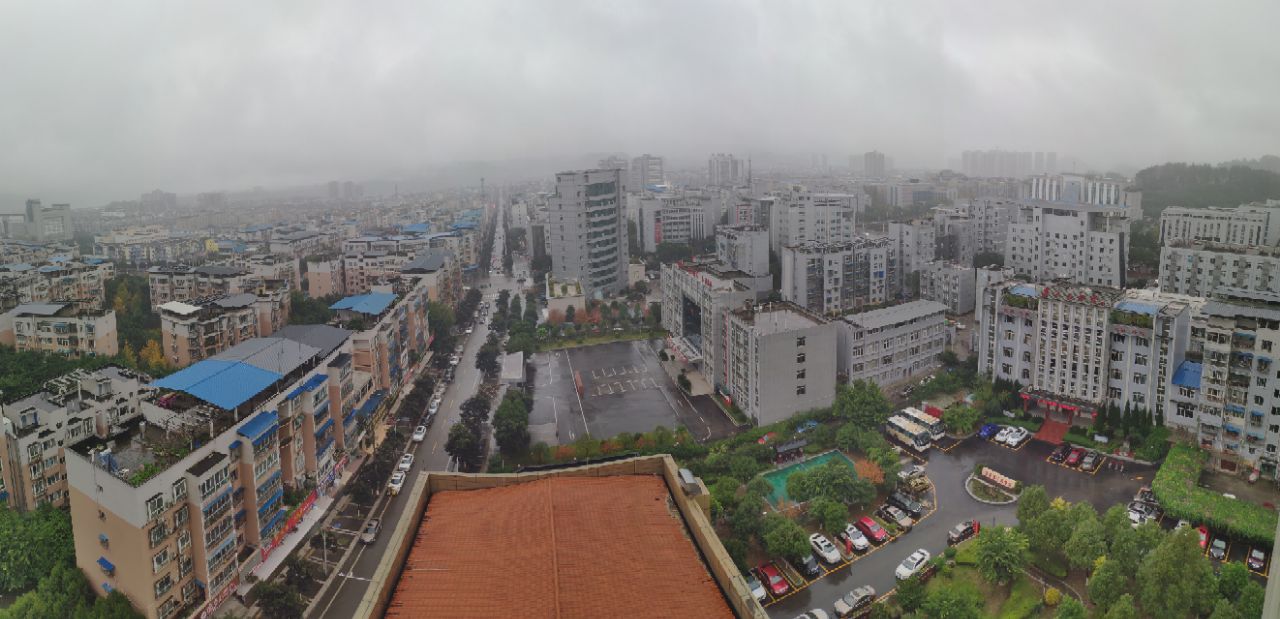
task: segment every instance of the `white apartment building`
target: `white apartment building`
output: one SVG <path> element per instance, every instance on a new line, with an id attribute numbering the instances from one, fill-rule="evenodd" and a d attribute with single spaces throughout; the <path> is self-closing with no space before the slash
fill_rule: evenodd
<path id="1" fill-rule="evenodd" d="M 935 242 L 935 259 L 954 262 L 964 265 L 972 265 L 976 252 L 974 224 L 966 209 L 959 207 L 934 207 Z"/>
<path id="2" fill-rule="evenodd" d="M 1203 208 L 1168 207 L 1161 213 L 1160 238 L 1162 244 L 1170 245 L 1180 241 L 1201 241 L 1220 244 L 1272 247 L 1280 243 L 1280 200 L 1268 200 L 1263 203 L 1254 203 L 1232 208 L 1211 207 Z"/>
<path id="3" fill-rule="evenodd" d="M 784 300 L 821 315 L 835 315 L 881 305 L 898 298 L 897 259 L 890 240 L 884 237 L 857 237 L 850 241 L 825 243 L 813 241 L 782 247 L 780 259 L 782 272 L 781 295 Z"/>
<path id="4" fill-rule="evenodd" d="M 913 221 L 895 221 L 888 224 L 888 236 L 896 249 L 900 271 L 903 277 L 921 270 L 925 264 L 935 259 L 936 243 L 936 230 L 932 221 L 922 220 Z"/>
<path id="5" fill-rule="evenodd" d="M 626 186 L 628 191 L 641 192 L 651 186 L 663 185 L 665 179 L 664 170 L 664 161 L 662 157 L 644 154 L 632 159 L 629 172 L 630 176 L 629 182 Z M 627 181 L 628 179 L 624 177 L 620 181 Z"/>
<path id="6" fill-rule="evenodd" d="M 800 186 L 791 186 L 788 190 L 779 195 L 769 210 L 770 250 L 780 252 L 783 247 L 813 241 L 824 243 L 835 243 L 853 240 L 856 215 L 863 207 L 863 194 L 828 194 L 814 193 Z"/>
<path id="7" fill-rule="evenodd" d="M 745 164 L 731 154 L 717 153 L 710 156 L 708 164 L 708 186 L 735 187 L 745 176 Z"/>
<path id="8" fill-rule="evenodd" d="M 742 225 L 716 227 L 716 258 L 731 269 L 740 271 L 754 277 L 766 277 L 770 275 L 768 230 L 760 226 Z"/>
<path id="9" fill-rule="evenodd" d="M 1161 291 L 1198 296 L 1230 298 L 1280 303 L 1280 249 L 1257 246 L 1225 245 L 1196 241 L 1176 240 L 1162 247 L 1160 264 L 1159 285 Z"/>
<path id="10" fill-rule="evenodd" d="M 672 264 L 661 264 L 660 279 L 662 298 L 662 324 L 668 333 L 668 347 L 677 358 L 701 372 L 713 386 L 723 388 L 729 381 L 725 352 L 726 322 L 727 313 L 757 300 L 760 295 L 745 281 L 734 277 L 736 271 L 726 270 L 719 263 L 687 262 L 682 265 Z"/>
<path id="11" fill-rule="evenodd" d="M 953 262 L 935 261 L 926 264 L 921 270 L 919 280 L 920 286 L 919 295 L 921 299 L 935 301 L 946 306 L 950 314 L 957 315 L 969 314 L 974 311 L 976 289 L 977 269 L 963 263 L 959 264 Z"/>
<path id="12" fill-rule="evenodd" d="M 715 202 L 703 196 L 683 193 L 647 193 L 639 199 L 635 215 L 639 245 L 644 252 L 651 253 L 656 251 L 658 245 L 662 243 L 685 244 L 710 237 L 718 218 L 714 210 Z"/>
<path id="13" fill-rule="evenodd" d="M 624 185 L 621 171 L 613 169 L 564 172 L 556 174 L 556 192 L 548 207 L 547 243 L 552 262 L 552 271 L 557 279 L 575 279 L 582 283 L 589 297 L 601 298 L 615 294 L 627 285 L 628 246 L 624 204 Z"/>
<path id="14" fill-rule="evenodd" d="M 1011 213 L 1016 207 L 1015 202 L 1003 198 L 981 197 L 970 201 L 962 207 L 968 212 L 972 224 L 974 252 L 979 253 L 989 252 L 1005 255 L 1009 223 L 1011 219 Z"/>
<path id="15" fill-rule="evenodd" d="M 1131 218 L 1138 220 L 1141 216 L 1141 192 L 1126 191 L 1124 182 L 1066 174 L 1062 175 L 1045 174 L 1031 177 L 1024 185 L 1024 198 L 1031 201 L 1097 205 L 1102 206 L 1126 206 L 1137 210 L 1131 214 Z"/>
<path id="16" fill-rule="evenodd" d="M 1005 264 L 1021 275 L 1036 281 L 1068 280 L 1077 284 L 1121 288 L 1125 287 L 1130 235 L 1130 219 L 1128 207 L 1067 202 L 1034 202 L 1021 202 L 1011 214 L 1008 235 L 1008 251 Z"/>
<path id="17" fill-rule="evenodd" d="M 0 316 L 0 344 L 14 347 L 18 351 L 42 351 L 74 357 L 99 356 L 115 356 L 119 351 L 115 310 L 100 310 L 78 307 L 70 303 L 28 303 L 21 304 Z"/>
<path id="18" fill-rule="evenodd" d="M 903 381 L 914 379 L 939 367 L 939 356 L 945 349 L 947 338 L 947 327 L 945 321 L 946 306 L 933 301 L 918 300 L 899 305 L 845 316 L 836 323 L 839 328 L 839 351 L 837 356 L 840 372 L 851 380 L 868 380 L 884 388 Z"/>
<path id="19" fill-rule="evenodd" d="M 736 405 L 759 425 L 781 421 L 803 411 L 830 406 L 834 399 L 836 383 L 836 348 L 838 336 L 835 324 L 793 305 L 783 303 L 740 309 L 729 313 L 727 320 L 727 343 L 729 371 L 728 395 Z"/>

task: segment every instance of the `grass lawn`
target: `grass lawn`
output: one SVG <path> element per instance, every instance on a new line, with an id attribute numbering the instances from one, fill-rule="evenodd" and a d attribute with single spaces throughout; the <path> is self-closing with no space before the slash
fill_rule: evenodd
<path id="1" fill-rule="evenodd" d="M 1066 578 L 1068 571 L 1068 567 L 1064 559 L 1053 557 L 1047 557 L 1032 553 L 1031 563 L 1042 570 L 1059 578 Z"/>
<path id="2" fill-rule="evenodd" d="M 1020 576 L 1010 585 L 996 585 L 983 579 L 976 568 L 960 564 L 962 554 L 967 552 L 972 555 L 975 544 L 965 544 L 958 549 L 957 564 L 947 575 L 939 574 L 926 585 L 926 591 L 931 592 L 939 588 L 964 583 L 971 585 L 981 594 L 984 601 L 982 616 L 1006 619 L 1023 619 L 1033 617 L 1052 617 L 1053 613 L 1050 609 L 1041 609 L 1041 589 L 1038 585 L 1025 576 Z"/>

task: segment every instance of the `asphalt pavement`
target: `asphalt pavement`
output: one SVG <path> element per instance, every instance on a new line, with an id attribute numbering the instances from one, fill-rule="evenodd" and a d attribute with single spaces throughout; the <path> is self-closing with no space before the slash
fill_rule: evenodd
<path id="1" fill-rule="evenodd" d="M 373 544 L 361 544 L 340 566 L 337 578 L 316 605 L 316 617 L 352 617 L 368 587 L 369 581 L 387 549 L 389 534 L 404 515 L 408 493 L 397 496 L 382 495 L 373 506 L 374 517 L 380 518 L 383 532 Z M 461 403 L 476 393 L 481 377 L 475 366 L 475 354 L 489 336 L 488 320 L 483 324 L 475 323 L 473 333 L 459 338 L 465 345 L 462 357 L 455 371 L 455 380 L 446 387 L 440 409 L 423 442 L 409 445 L 415 459 L 407 486 L 411 485 L 416 473 L 447 470 L 449 457 L 444 449 L 449 429 L 459 418 Z M 471 283 L 472 287 L 488 284 L 489 288 L 481 288 L 485 299 L 491 302 L 503 288 L 514 292 L 519 289 L 517 282 L 506 274 L 491 277 L 483 276 Z M 501 261 L 502 231 L 500 225 L 495 237 L 494 259 Z M 404 393 L 386 418 L 393 419 L 401 415 L 399 408 Z"/>

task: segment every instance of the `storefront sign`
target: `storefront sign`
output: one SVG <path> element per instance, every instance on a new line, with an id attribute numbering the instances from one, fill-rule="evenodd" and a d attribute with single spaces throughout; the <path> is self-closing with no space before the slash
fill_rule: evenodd
<path id="1" fill-rule="evenodd" d="M 218 593 L 205 604 L 199 615 L 199 619 L 207 619 L 213 615 L 218 609 L 221 604 L 237 589 L 239 581 L 239 576 L 237 575 L 230 580 Z"/>
<path id="2" fill-rule="evenodd" d="M 283 540 L 297 525 L 313 506 L 318 497 L 317 493 L 314 489 L 302 503 L 286 521 L 284 526 L 277 532 L 268 545 L 264 546 L 261 550 L 262 559 L 264 560 L 270 555 L 273 550 L 281 544 Z"/>

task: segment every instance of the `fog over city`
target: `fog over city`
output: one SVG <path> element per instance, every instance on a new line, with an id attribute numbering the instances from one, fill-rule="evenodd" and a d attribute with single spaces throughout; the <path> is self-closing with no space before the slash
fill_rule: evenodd
<path id="1" fill-rule="evenodd" d="M 178 7 L 164 2 L 60 4 L 15 1 L 0 9 L 0 53 L 8 60 L 0 71 L 0 192 L 9 211 L 28 196 L 92 207 L 160 186 L 180 193 L 318 184 L 334 177 L 362 180 L 410 178 L 434 167 L 462 161 L 525 161 L 531 177 L 571 165 L 590 165 L 599 152 L 662 153 L 675 165 L 703 166 L 707 152 L 789 156 L 823 153 L 838 161 L 871 149 L 892 150 L 898 167 L 946 168 L 966 149 L 1054 150 L 1098 170 L 1132 170 L 1168 160 L 1214 162 L 1271 153 L 1280 142 L 1275 102 L 1280 95 L 1280 57 L 1273 34 L 1280 7 L 1276 2 L 1209 3 L 1097 2 L 1061 4 L 1048 16 L 1043 3 L 637 2 L 558 2 L 218 3 Z"/>

